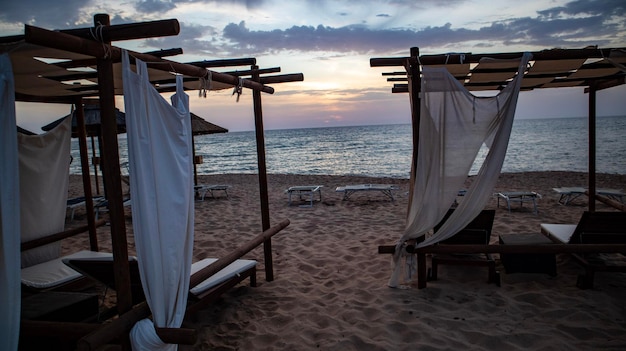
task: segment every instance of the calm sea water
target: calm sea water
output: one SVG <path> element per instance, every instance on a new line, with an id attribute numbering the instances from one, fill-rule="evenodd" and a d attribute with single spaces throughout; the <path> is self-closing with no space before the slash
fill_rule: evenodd
<path id="1" fill-rule="evenodd" d="M 266 152 L 267 173 L 284 174 L 339 175 L 356 175 L 380 177 L 409 178 L 411 153 L 411 125 L 387 125 L 274 130 L 265 131 Z M 556 171 L 561 170 L 586 172 L 588 168 L 588 139 L 586 118 L 561 118 L 557 119 L 521 119 L 515 120 L 509 145 L 502 172 L 545 171 Z M 237 173 L 257 173 L 255 132 L 229 132 L 231 133 L 199 136 L 195 138 L 196 155 L 203 155 L 204 163 L 197 166 L 198 174 Z M 626 116 L 620 117 L 603 117 L 597 119 L 597 171 L 603 173 L 626 174 Z M 120 139 L 120 156 L 123 161 L 127 159 L 125 134 Z M 71 173 L 80 173 L 79 162 L 72 162 Z M 72 154 L 78 160 L 77 140 L 73 140 Z M 480 160 L 472 168 L 471 174 L 477 174 Z M 486 148 L 479 155 L 484 155 Z"/>

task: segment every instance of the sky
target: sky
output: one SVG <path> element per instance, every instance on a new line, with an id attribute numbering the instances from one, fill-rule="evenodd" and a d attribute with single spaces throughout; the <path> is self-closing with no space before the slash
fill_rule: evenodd
<path id="1" fill-rule="evenodd" d="M 233 58 L 255 57 L 260 68 L 281 67 L 280 74 L 303 73 L 304 81 L 271 85 L 276 93 L 262 95 L 264 129 L 411 123 L 408 94 L 391 94 L 391 85 L 381 74 L 395 69 L 370 67 L 369 58 L 409 56 L 410 47 L 420 47 L 420 54 L 440 54 L 458 52 L 485 53 L 531 51 L 555 48 L 577 49 L 592 45 L 600 47 L 626 47 L 626 3 L 622 0 L 527 0 L 523 1 L 449 0 L 294 0 L 290 1 L 268 0 L 4 0 L 0 2 L 0 36 L 24 34 L 24 23 L 47 29 L 67 29 L 93 26 L 93 14 L 109 13 L 112 24 L 118 24 L 176 18 L 182 27 L 178 36 L 115 42 L 116 46 L 142 52 L 160 49 L 183 48 L 184 54 L 168 58 L 180 62 Z M 189 92 L 192 112 L 231 131 L 254 130 L 252 91 L 245 89 L 238 103 L 230 90 L 211 92 L 203 99 L 194 91 Z M 539 89 L 520 94 L 516 118 L 582 117 L 587 115 L 587 97 L 582 88 Z M 18 125 L 34 131 L 40 126 L 69 113 L 71 108 L 66 105 L 33 104 L 17 103 Z M 626 87 L 622 86 L 597 92 L 598 116 L 626 115 Z M 119 99 L 115 104 L 123 111 L 123 100 Z"/>

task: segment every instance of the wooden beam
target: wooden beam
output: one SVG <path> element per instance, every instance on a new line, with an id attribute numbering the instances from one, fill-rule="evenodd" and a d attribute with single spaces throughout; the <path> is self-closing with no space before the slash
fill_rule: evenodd
<path id="1" fill-rule="evenodd" d="M 77 60 L 55 63 L 53 65 L 63 68 L 70 68 L 85 67 L 94 66 L 97 64 L 96 59 L 85 59 L 81 60 Z M 174 48 L 172 49 L 164 49 L 155 51 L 145 52 L 142 54 L 149 55 L 161 58 L 166 57 L 178 55 L 183 53 L 182 48 Z"/>
<path id="2" fill-rule="evenodd" d="M 89 225 L 86 225 L 75 228 L 43 237 L 27 241 L 21 243 L 21 251 L 23 251 L 38 247 L 45 245 L 67 238 L 80 234 L 84 233 L 89 231 Z M 97 227 L 104 225 L 107 222 L 101 218 L 93 224 Z"/>
<path id="3" fill-rule="evenodd" d="M 233 262 L 260 245 L 265 242 L 285 228 L 290 224 L 290 220 L 283 220 L 278 224 L 264 231 L 254 238 L 215 262 L 195 273 L 190 277 L 190 281 L 189 285 L 191 289 L 199 284 L 213 275 L 226 267 Z"/>
<path id="4" fill-rule="evenodd" d="M 419 57 L 419 65 L 440 65 L 447 64 L 478 63 L 482 58 L 505 59 L 516 59 L 522 57 L 525 52 L 513 52 L 511 53 L 492 53 L 480 54 L 464 53 L 428 55 L 423 55 Z M 531 52 L 533 61 L 548 60 L 581 59 L 609 57 L 611 49 L 587 48 L 583 49 L 554 49 Z M 403 65 L 407 57 L 391 57 L 387 58 L 370 58 L 370 67 L 404 66 Z"/>
<path id="5" fill-rule="evenodd" d="M 33 26 L 25 25 L 25 40 L 33 44 L 86 55 L 93 56 L 97 58 L 106 58 L 112 62 L 120 62 L 122 49 L 108 44 L 82 38 L 59 32 L 51 31 Z M 181 74 L 193 77 L 202 78 L 207 77 L 208 71 L 204 68 L 168 60 L 157 57 L 127 50 L 130 55 L 147 63 L 148 67 L 155 69 L 166 71 L 174 71 Z M 217 72 L 211 72 L 211 78 L 216 81 L 237 86 L 240 82 L 240 78 L 226 74 Z M 274 89 L 253 81 L 242 79 L 241 83 L 244 87 L 272 94 Z"/>
<path id="6" fill-rule="evenodd" d="M 538 253 L 536 254 L 551 253 L 619 253 L 626 252 L 626 244 L 560 244 L 555 243 L 551 244 L 531 245 L 462 245 L 442 244 L 434 245 L 418 248 L 411 246 L 406 247 L 406 253 L 415 253 L 450 254 L 454 253 L 463 254 L 492 253 L 519 254 Z M 382 245 L 378 247 L 378 254 L 393 254 L 395 251 L 395 245 Z"/>
<path id="7" fill-rule="evenodd" d="M 256 58 L 237 58 L 233 59 L 208 60 L 190 62 L 187 64 L 205 68 L 225 67 L 240 66 L 248 66 L 256 64 Z"/>
<path id="8" fill-rule="evenodd" d="M 302 73 L 298 73 L 296 74 L 289 74 L 270 76 L 260 77 L 260 80 L 261 84 L 270 84 L 281 83 L 292 82 L 303 81 L 304 79 L 303 75 Z"/>
<path id="9" fill-rule="evenodd" d="M 282 71 L 280 67 L 274 67 L 272 68 L 261 69 L 255 70 L 249 70 L 231 71 L 223 72 L 223 73 L 232 75 L 240 77 L 243 76 L 249 76 L 255 73 L 262 74 L 274 73 L 278 73 Z"/>
<path id="10" fill-rule="evenodd" d="M 43 337 L 53 337 L 65 341 L 70 341 L 77 340 L 99 328 L 100 324 L 90 323 L 78 323 L 70 322 L 48 321 L 25 320 L 21 320 L 20 325 L 20 334 L 24 337 L 32 338 Z"/>
<path id="11" fill-rule="evenodd" d="M 95 23 L 94 27 L 63 30 L 61 32 L 82 38 L 108 42 L 126 40 L 142 39 L 152 37 L 161 37 L 178 35 L 180 31 L 180 26 L 177 19 L 166 19 L 161 20 L 113 25 L 99 23 Z M 109 15 L 98 14 L 94 17 L 108 16 Z"/>

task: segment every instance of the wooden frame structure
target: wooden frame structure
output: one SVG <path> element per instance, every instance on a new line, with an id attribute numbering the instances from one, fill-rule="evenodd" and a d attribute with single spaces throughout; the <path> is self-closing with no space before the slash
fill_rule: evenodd
<path id="1" fill-rule="evenodd" d="M 34 335 L 62 335 L 69 340 L 79 340 L 77 344 L 82 349 L 94 349 L 128 333 L 134 322 L 149 315 L 149 308 L 132 305 L 128 258 L 115 113 L 115 95 L 123 94 L 119 71 L 115 69 L 121 60 L 121 49 L 110 44 L 114 41 L 178 35 L 180 27 L 176 19 L 119 25 L 110 25 L 109 15 L 97 13 L 94 17 L 94 27 L 59 31 L 52 31 L 25 25 L 25 35 L 0 38 L 0 49 L 11 54 L 15 80 L 16 101 L 76 104 L 81 163 L 91 245 L 91 249 L 97 251 L 96 226 L 90 178 L 83 106 L 83 98 L 98 97 L 101 111 L 102 159 L 103 178 L 110 205 L 110 226 L 119 318 L 105 328 L 79 323 L 22 322 L 22 331 Z M 167 60 L 161 57 L 182 53 L 181 48 L 147 53 L 130 52 L 131 56 L 147 62 L 151 81 L 160 92 L 171 91 L 175 78 L 170 71 L 184 75 L 185 89 L 197 89 L 201 80 L 210 80 L 214 89 L 238 87 L 252 89 L 256 132 L 263 234 L 215 263 L 191 276 L 191 283 L 197 284 L 263 242 L 267 282 L 274 280 L 270 238 L 289 224 L 288 219 L 270 228 L 269 206 L 262 118 L 261 92 L 272 94 L 274 89 L 264 84 L 303 81 L 303 74 L 290 74 L 261 77 L 261 74 L 280 72 L 280 68 L 259 69 L 254 58 L 183 63 Z M 194 343 L 195 331 L 184 329 L 161 329 L 156 332 L 167 343 Z M 208 70 L 209 67 L 223 67 L 249 65 L 251 70 L 232 73 L 224 73 Z M 49 63 L 42 58 L 57 58 Z M 129 348 L 128 344 L 122 342 L 123 348 Z"/>
<path id="2" fill-rule="evenodd" d="M 595 212 L 595 199 L 611 204 L 610 201 L 596 195 L 596 128 L 596 91 L 626 84 L 626 73 L 619 66 L 626 66 L 626 48 L 606 48 L 588 47 L 583 49 L 556 49 L 533 52 L 530 64 L 525 72 L 521 85 L 521 90 L 568 87 L 584 87 L 589 96 L 588 126 L 589 144 L 589 212 Z M 418 47 L 411 47 L 409 57 L 370 58 L 370 67 L 403 67 L 404 71 L 383 73 L 389 82 L 395 82 L 391 93 L 409 93 L 411 111 L 413 144 L 411 179 L 414 179 L 417 160 L 420 117 L 420 103 L 421 67 L 426 66 L 444 67 L 470 91 L 491 90 L 501 90 L 516 73 L 522 52 L 482 54 L 462 53 L 431 55 L 420 55 Z M 556 244 L 547 246 L 527 245 L 504 246 L 494 245 L 451 245 L 416 248 L 408 244 L 406 252 L 417 254 L 418 264 L 418 288 L 425 288 L 427 278 L 426 253 L 571 253 L 592 252 L 613 253 L 626 252 L 626 244 L 574 244 L 562 245 Z M 395 246 L 379 246 L 379 253 L 395 253 Z M 502 59 L 496 63 L 488 59 Z M 409 192 L 413 193 L 413 181 Z M 510 64 L 504 60 L 511 60 Z"/>

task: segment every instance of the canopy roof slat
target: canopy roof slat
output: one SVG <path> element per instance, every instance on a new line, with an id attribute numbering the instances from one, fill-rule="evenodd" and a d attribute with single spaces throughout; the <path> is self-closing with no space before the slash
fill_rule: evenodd
<path id="1" fill-rule="evenodd" d="M 623 67 L 626 63 L 626 48 L 615 48 L 601 49 L 594 47 L 590 47 L 582 49 L 555 49 L 532 52 L 533 57 L 522 81 L 522 90 L 530 90 L 544 88 L 573 87 L 586 87 L 592 84 L 609 87 L 621 84 L 626 73 Z M 514 53 L 502 53 L 484 54 L 456 53 L 436 55 L 423 55 L 415 57 L 372 58 L 369 64 L 373 67 L 407 66 L 409 62 L 416 62 L 423 67 L 444 67 L 470 91 L 493 90 L 500 90 L 516 76 L 518 60 L 523 54 L 521 51 Z M 408 92 L 408 88 L 403 85 L 394 85 L 392 92 Z M 400 75 L 400 72 L 383 73 L 383 77 Z M 403 81 L 396 78 L 386 78 L 390 82 Z M 407 77 L 409 73 L 403 72 Z"/>

